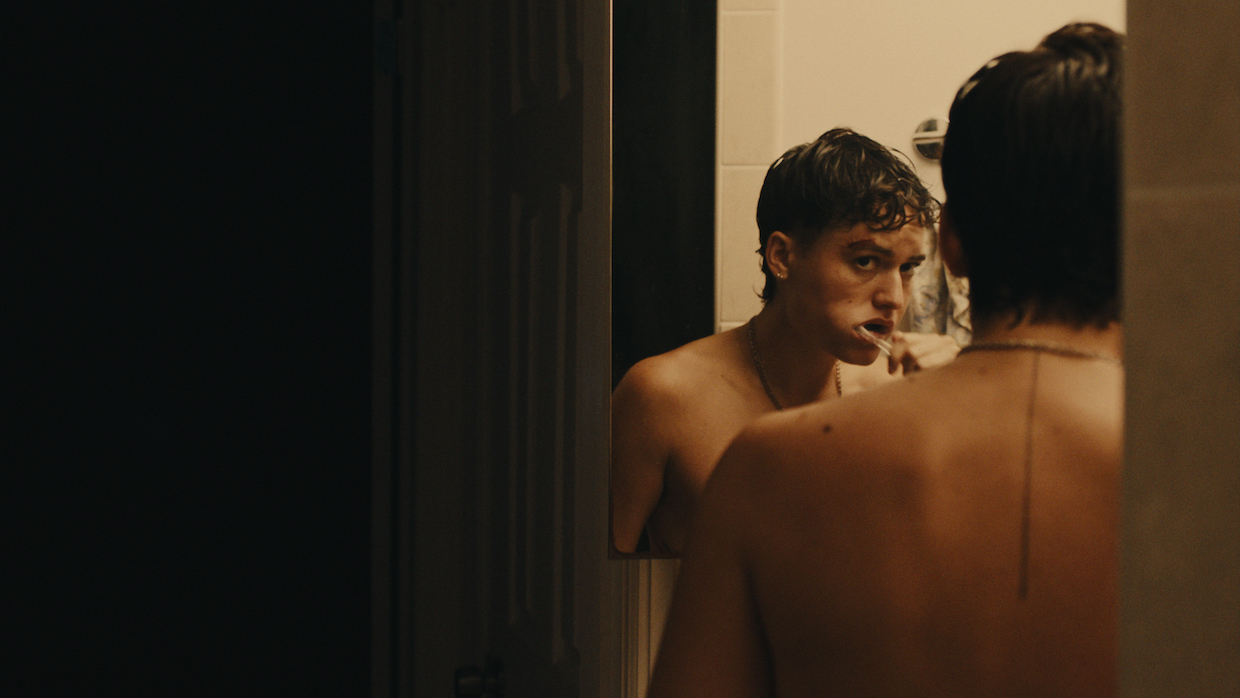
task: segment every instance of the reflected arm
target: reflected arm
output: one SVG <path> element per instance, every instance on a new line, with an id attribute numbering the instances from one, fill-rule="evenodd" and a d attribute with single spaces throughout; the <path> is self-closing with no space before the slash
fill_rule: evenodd
<path id="1" fill-rule="evenodd" d="M 665 472 L 670 455 L 668 441 L 662 428 L 662 410 L 657 381 L 645 365 L 639 363 L 625 375 L 612 396 L 611 471 L 611 521 L 613 544 L 622 554 L 635 552 L 643 530 L 659 502 L 663 489 Z"/>

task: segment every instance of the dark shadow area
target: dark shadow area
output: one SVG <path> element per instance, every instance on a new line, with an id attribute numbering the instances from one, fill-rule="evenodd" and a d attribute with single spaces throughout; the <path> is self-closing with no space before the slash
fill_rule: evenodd
<path id="1" fill-rule="evenodd" d="M 9 230 L 22 243 L 10 304 L 17 316 L 9 334 L 21 370 L 9 375 L 21 432 L 10 462 L 20 479 L 10 514 L 16 576 L 5 588 L 15 607 L 6 623 L 24 655 L 6 682 L 15 695 L 71 695 L 74 688 L 107 695 L 365 695 L 369 685 L 369 581 L 372 6 L 368 3 L 267 1 L 59 5 L 21 23 L 21 65 L 12 114 L 19 153 L 9 164 L 21 177 Z"/>
<path id="2" fill-rule="evenodd" d="M 714 332 L 714 199 L 716 36 L 716 3 L 678 0 L 671 2 L 619 2 L 614 5 L 613 162 L 613 242 L 612 361 L 613 387 L 634 363 Z"/>

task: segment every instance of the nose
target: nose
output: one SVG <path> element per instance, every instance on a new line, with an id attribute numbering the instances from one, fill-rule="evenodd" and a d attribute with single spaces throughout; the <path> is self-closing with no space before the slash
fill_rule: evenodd
<path id="1" fill-rule="evenodd" d="M 908 285 L 909 281 L 898 269 L 881 275 L 877 280 L 878 285 L 874 294 L 874 302 L 875 306 L 882 309 L 903 310 L 907 303 L 909 290 Z"/>

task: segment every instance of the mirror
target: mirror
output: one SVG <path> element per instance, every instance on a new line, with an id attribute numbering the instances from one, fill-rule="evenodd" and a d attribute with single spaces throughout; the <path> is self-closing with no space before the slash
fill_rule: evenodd
<path id="1" fill-rule="evenodd" d="M 1047 31 L 1073 20 L 1095 20 L 1124 31 L 1124 0 L 1059 0 L 1018 7 L 997 7 L 982 0 L 967 0 L 927 12 L 923 6 L 897 0 L 863 4 L 823 3 L 813 0 L 721 0 L 716 8 L 678 0 L 653 9 L 614 4 L 613 387 L 636 360 L 672 349 L 707 334 L 740 326 L 762 308 L 756 292 L 762 285 L 754 217 L 757 194 L 769 163 L 792 145 L 809 141 L 833 126 L 847 126 L 909 156 L 933 196 L 943 198 L 938 164 L 919 155 L 911 143 L 914 132 L 925 119 L 944 117 L 956 89 L 986 58 L 1035 44 Z"/>

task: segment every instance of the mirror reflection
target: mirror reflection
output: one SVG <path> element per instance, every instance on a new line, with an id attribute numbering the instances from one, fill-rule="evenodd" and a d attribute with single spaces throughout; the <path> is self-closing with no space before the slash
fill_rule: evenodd
<path id="1" fill-rule="evenodd" d="M 939 219 L 941 255 L 952 272 L 969 278 L 974 339 L 953 361 L 847 399 L 839 399 L 840 382 L 806 398 L 806 408 L 748 425 L 719 461 L 696 511 L 649 695 L 809 695 L 823 690 L 858 695 L 983 695 L 1019 692 L 1095 696 L 1115 693 L 1119 496 L 1124 389 L 1118 272 L 1122 37 L 1099 23 L 1059 27 L 1036 47 L 981 59 L 952 102 L 942 159 L 947 199 Z M 776 161 L 761 188 L 757 215 L 764 251 L 764 309 L 747 327 L 771 339 L 768 355 L 831 386 L 830 365 L 869 363 L 879 352 L 858 333 L 900 340 L 886 323 L 903 309 L 915 265 L 926 260 L 925 236 L 934 219 L 933 201 L 913 176 L 881 147 L 841 129 Z M 802 364 L 816 349 L 828 359 L 818 366 Z M 738 381 L 721 367 L 700 376 Z M 736 330 L 705 340 L 721 346 Z"/>
<path id="2" fill-rule="evenodd" d="M 636 364 L 612 393 L 613 534 L 617 550 L 634 552 L 644 531 L 654 554 L 679 555 L 707 478 L 727 446 L 746 424 L 766 413 L 845 396 L 845 365 L 849 394 L 896 379 L 900 374 L 950 362 L 958 348 L 951 338 L 897 331 L 911 298 L 915 271 L 930 258 L 938 206 L 905 158 L 851 129 L 833 129 L 814 141 L 794 147 L 772 164 L 761 188 L 756 211 L 763 282 L 761 311 L 743 326 L 723 331 Z"/>
<path id="3" fill-rule="evenodd" d="M 673 404 L 660 411 L 625 410 L 623 390 L 615 419 L 632 419 L 634 425 L 613 424 L 614 434 L 637 434 L 625 449 L 654 449 L 664 433 L 679 439 L 682 467 L 669 467 L 668 452 L 642 455 L 647 461 L 664 463 L 641 476 L 613 466 L 613 532 L 616 551 L 651 556 L 676 556 L 704 478 L 738 428 L 755 415 L 808 400 L 859 391 L 888 377 L 879 349 L 868 367 L 865 355 L 849 356 L 860 363 L 816 361 L 779 344 L 780 337 L 805 335 L 784 319 L 782 334 L 764 327 L 775 314 L 761 298 L 773 271 L 768 248 L 759 256 L 758 195 L 770 163 L 790 145 L 812 141 L 831 126 L 846 126 L 900 153 L 932 198 L 942 199 L 937 162 L 922 157 L 912 145 L 913 132 L 927 119 L 944 117 L 952 95 L 980 58 L 1037 42 L 1046 29 L 1074 19 L 1093 19 L 1123 29 L 1123 2 L 1063 2 L 997 11 L 982 2 L 957 3 L 934 14 L 914 13 L 907 3 L 893 1 L 846 7 L 799 0 L 786 0 L 756 8 L 723 2 L 718 9 L 716 59 L 717 119 L 705 94 L 695 94 L 701 113 L 712 112 L 709 125 L 696 127 L 713 135 L 711 172 L 658 173 L 677 157 L 668 142 L 685 143 L 688 106 L 655 96 L 646 67 L 646 90 L 624 84 L 631 66 L 622 55 L 624 8 L 616 6 L 616 189 L 614 233 L 617 252 L 633 241 L 672 270 L 632 276 L 619 255 L 615 261 L 615 384 L 640 359 L 665 354 L 701 341 L 730 353 L 732 373 L 713 371 L 720 381 L 695 380 L 682 392 L 698 410 Z M 892 339 L 893 319 L 903 316 L 902 329 L 953 337 L 955 345 L 969 342 L 966 286 L 944 270 L 936 255 L 933 225 L 925 225 L 915 276 L 901 292 L 902 307 L 867 315 L 880 339 Z M 711 180 L 713 215 L 702 213 L 700 194 L 667 205 L 686 217 L 675 222 L 650 223 L 648 207 L 646 223 L 625 223 L 632 210 L 657 199 L 657 195 L 631 196 L 623 185 L 625 159 L 639 163 L 650 192 L 668 192 Z M 658 334 L 621 325 L 626 316 L 650 317 L 679 314 L 667 324 L 682 332 L 652 341 Z M 822 249 L 797 244 L 795 233 L 786 233 L 788 244 L 776 251 L 802 265 L 778 270 L 791 275 Z M 679 300 L 678 293 L 698 292 L 707 287 L 712 317 L 704 323 L 700 304 Z M 695 229 L 698 241 L 682 245 L 696 261 L 669 252 L 670 241 Z M 646 29 L 657 45 L 666 45 L 673 30 L 667 17 L 658 30 Z M 644 118 L 625 112 L 625 98 L 639 92 Z M 703 219 L 709 219 L 712 239 L 701 242 Z M 660 60 L 665 75 L 674 72 L 665 53 Z M 681 71 L 682 86 L 701 86 Z M 658 241 L 657 247 L 634 231 L 635 226 Z M 636 333 L 649 345 L 632 351 Z M 635 506 L 626 491 L 644 491 Z M 711 270 L 687 271 L 707 259 Z M 722 394 L 749 398 L 729 404 Z M 625 127 L 625 123 L 643 123 L 646 130 Z M 695 76 L 708 72 L 698 59 Z"/>

